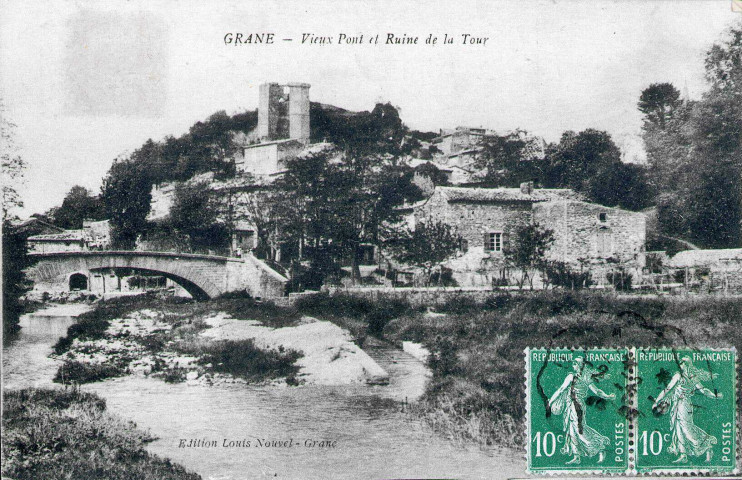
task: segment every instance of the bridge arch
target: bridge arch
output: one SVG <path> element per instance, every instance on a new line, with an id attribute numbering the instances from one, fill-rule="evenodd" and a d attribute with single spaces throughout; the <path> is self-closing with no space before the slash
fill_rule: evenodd
<path id="1" fill-rule="evenodd" d="M 216 297 L 229 291 L 246 291 L 256 297 L 279 297 L 284 295 L 287 279 L 256 258 L 246 255 L 241 258 L 235 258 L 207 255 L 143 251 L 81 251 L 32 254 L 37 263 L 27 271 L 29 278 L 34 281 L 34 289 L 45 291 L 68 291 L 72 275 L 79 273 L 87 277 L 89 288 L 91 272 L 112 269 L 130 269 L 135 271 L 148 272 L 163 276 L 179 284 L 195 298 L 200 300 Z M 74 285 L 82 285 L 82 277 L 75 277 Z"/>
<path id="2" fill-rule="evenodd" d="M 158 275 L 169 279 L 181 286 L 196 300 L 201 301 L 208 300 L 211 296 L 195 283 L 183 277 L 166 272 L 142 268 L 136 267 L 126 267 L 135 272 L 142 273 L 146 273 Z M 95 273 L 101 270 L 98 269 L 91 269 L 91 273 Z"/>
<path id="3" fill-rule="evenodd" d="M 90 287 L 90 278 L 93 272 L 115 269 L 127 269 L 161 275 L 179 284 L 197 300 L 202 300 L 218 296 L 228 290 L 227 281 L 228 277 L 226 265 L 230 259 L 223 257 L 155 252 L 97 252 L 71 252 L 36 255 L 37 263 L 29 270 L 29 277 L 36 283 L 44 285 L 57 285 L 57 290 L 86 289 Z M 83 289 L 83 278 L 86 285 Z"/>
<path id="4" fill-rule="evenodd" d="M 82 290 L 89 290 L 89 276 L 80 272 L 76 272 L 69 275 L 68 281 L 69 291 Z"/>

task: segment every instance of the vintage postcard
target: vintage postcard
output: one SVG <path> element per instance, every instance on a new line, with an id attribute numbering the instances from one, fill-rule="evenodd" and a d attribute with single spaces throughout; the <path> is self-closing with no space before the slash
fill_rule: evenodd
<path id="1" fill-rule="evenodd" d="M 0 148 L 3 183 L 2 262 L 2 479 L 74 479 L 206 480 L 275 479 L 509 479 L 554 476 L 733 476 L 739 471 L 738 351 L 742 346 L 742 13 L 741 0 L 644 1 L 612 0 L 393 1 L 7 0 L 0 2 Z"/>

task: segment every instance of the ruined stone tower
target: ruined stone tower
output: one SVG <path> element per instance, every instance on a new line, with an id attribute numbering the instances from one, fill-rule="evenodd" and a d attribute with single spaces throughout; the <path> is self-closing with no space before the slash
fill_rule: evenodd
<path id="1" fill-rule="evenodd" d="M 291 83 L 287 85 L 282 85 L 275 83 L 266 83 L 259 86 L 258 136 L 261 140 L 295 139 L 305 143 L 309 143 L 310 137 L 310 120 L 309 111 L 310 107 L 309 94 L 310 85 L 303 83 Z"/>

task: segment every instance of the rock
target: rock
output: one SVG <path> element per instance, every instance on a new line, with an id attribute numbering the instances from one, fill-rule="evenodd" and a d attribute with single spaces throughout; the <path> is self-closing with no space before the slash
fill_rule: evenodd
<path id="1" fill-rule="evenodd" d="M 186 373 L 186 380 L 190 381 L 195 380 L 199 377 L 199 376 L 198 372 L 194 371 L 193 371 Z"/>
<path id="2" fill-rule="evenodd" d="M 145 375 L 149 375 L 152 371 L 152 369 L 151 365 L 147 364 L 136 364 L 138 365 L 133 365 L 131 368 L 132 373 L 147 376 Z"/>

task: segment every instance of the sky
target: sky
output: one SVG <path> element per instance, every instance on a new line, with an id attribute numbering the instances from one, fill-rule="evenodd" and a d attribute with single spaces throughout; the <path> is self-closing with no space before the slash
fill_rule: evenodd
<path id="1" fill-rule="evenodd" d="M 400 109 L 402 120 L 413 129 L 436 131 L 461 125 L 492 128 L 500 132 L 520 128 L 555 142 L 563 131 L 595 128 L 608 131 L 630 161 L 642 161 L 641 116 L 636 107 L 640 92 L 651 83 L 670 82 L 691 98 L 699 98 L 706 89 L 703 65 L 705 52 L 733 23 L 742 21 L 742 13 L 732 12 L 731 0 L 695 1 L 463 1 L 459 2 L 387 1 L 166 1 L 6 0 L 0 4 L 0 94 L 7 119 L 14 124 L 14 145 L 28 166 L 19 191 L 25 203 L 22 217 L 59 205 L 72 186 L 81 184 L 97 193 L 113 159 L 127 155 L 147 140 L 185 133 L 192 124 L 221 109 L 231 114 L 257 107 L 260 82 L 310 82 L 310 99 L 352 110 L 371 110 L 377 101 L 390 102 Z M 226 34 L 274 33 L 273 44 L 225 44 Z M 385 44 L 388 35 L 418 37 L 418 44 Z M 332 44 L 302 43 L 303 34 L 332 38 Z M 364 38 L 361 44 L 337 44 L 339 35 Z M 463 45 L 462 33 L 487 42 Z M 436 45 L 425 43 L 429 35 L 438 38 Z M 454 44 L 443 44 L 444 34 L 454 39 Z"/>

